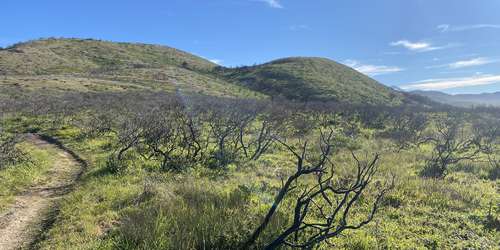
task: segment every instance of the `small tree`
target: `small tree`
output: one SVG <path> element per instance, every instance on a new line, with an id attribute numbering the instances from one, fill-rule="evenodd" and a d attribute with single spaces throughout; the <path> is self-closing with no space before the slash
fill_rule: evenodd
<path id="1" fill-rule="evenodd" d="M 120 124 L 117 130 L 118 142 L 117 159 L 119 162 L 123 160 L 124 153 L 138 145 L 143 135 L 143 131 L 142 120 L 143 119 L 142 115 L 135 115 L 129 119 L 125 118 Z"/>
<path id="2" fill-rule="evenodd" d="M 424 132 L 428 125 L 428 121 L 427 117 L 423 114 L 413 113 L 404 113 L 394 112 L 391 121 L 392 126 L 386 131 L 382 133 L 382 136 L 391 139 L 394 143 L 396 148 L 396 152 L 400 152 L 403 150 L 411 148 L 415 146 L 419 146 L 427 141 L 427 139 Z"/>
<path id="3" fill-rule="evenodd" d="M 240 126 L 239 139 L 245 158 L 249 160 L 258 160 L 274 143 L 277 136 L 285 129 L 287 116 L 285 111 L 280 105 L 273 105 L 273 103 L 268 103 L 264 105 L 260 105 L 256 104 L 254 110 L 255 115 L 249 116 L 251 123 L 241 123 L 245 126 Z"/>
<path id="4" fill-rule="evenodd" d="M 428 159 L 424 168 L 421 172 L 421 176 L 435 178 L 444 178 L 448 172 L 449 166 L 465 160 L 474 160 L 482 152 L 481 141 L 481 137 L 477 134 L 473 133 L 459 117 L 454 116 L 450 116 L 436 120 L 436 132 L 431 137 L 427 139 L 433 146 L 433 152 L 431 158 Z"/>
<path id="5" fill-rule="evenodd" d="M 78 121 L 78 125 L 81 127 L 82 131 L 81 137 L 91 138 L 105 135 L 106 133 L 115 132 L 114 130 L 116 118 L 115 112 L 106 112 L 94 111 L 86 117 Z"/>
<path id="6" fill-rule="evenodd" d="M 161 168 L 164 170 L 181 170 L 182 167 L 186 167 L 200 160 L 202 147 L 199 141 L 199 129 L 191 118 L 187 116 L 182 105 L 178 102 L 173 102 L 168 105 L 149 113 L 144 120 L 143 144 L 146 146 L 143 151 L 151 157 L 156 157 L 161 159 Z"/>
<path id="7" fill-rule="evenodd" d="M 474 128 L 475 132 L 483 137 L 482 144 L 482 152 L 486 155 L 488 162 L 490 166 L 489 179 L 495 180 L 500 177 L 500 149 L 498 145 L 500 145 L 500 120 L 483 118 L 475 124 Z"/>
<path id="8" fill-rule="evenodd" d="M 255 118 L 256 113 L 250 110 L 245 107 L 246 103 L 239 100 L 233 100 L 220 98 L 218 99 L 207 97 L 200 101 L 196 105 L 196 114 L 200 116 L 208 128 L 208 138 L 211 145 L 214 145 L 214 148 L 209 156 L 209 166 L 214 167 L 225 167 L 236 160 L 239 152 L 243 149 L 241 142 L 242 133 L 245 133 L 246 129 L 252 122 Z"/>
<path id="9" fill-rule="evenodd" d="M 271 220 L 287 196 L 297 193 L 292 206 L 293 221 L 270 242 L 263 249 L 274 249 L 284 246 L 306 249 L 310 249 L 321 243 L 338 236 L 346 230 L 355 230 L 360 228 L 372 221 L 385 194 L 391 189 L 393 185 L 383 188 L 376 196 L 368 213 L 365 218 L 355 223 L 350 220 L 355 206 L 359 201 L 372 181 L 377 170 L 377 165 L 379 158 L 378 154 L 370 161 L 360 161 L 353 152 L 353 157 L 356 162 L 356 169 L 353 178 L 339 179 L 335 177 L 331 156 L 337 148 L 335 144 L 336 138 L 336 132 L 331 129 L 326 133 L 321 132 L 318 146 L 312 152 L 317 153 L 311 155 L 311 149 L 305 141 L 298 149 L 280 140 L 281 144 L 293 154 L 296 160 L 296 171 L 283 184 L 275 198 L 274 202 L 261 223 L 244 245 L 245 248 L 251 248 L 269 224 Z M 314 184 L 298 184 L 309 178 L 315 179 Z"/>

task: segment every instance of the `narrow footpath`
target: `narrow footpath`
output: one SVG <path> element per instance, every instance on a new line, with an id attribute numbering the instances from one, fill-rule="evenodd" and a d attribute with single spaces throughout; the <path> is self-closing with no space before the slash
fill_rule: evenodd
<path id="1" fill-rule="evenodd" d="M 63 150 L 57 146 L 43 139 L 36 135 L 28 134 L 27 140 L 43 150 L 55 150 L 57 155 L 52 168 L 48 173 L 49 181 L 41 185 L 31 187 L 26 191 L 16 196 L 14 205 L 5 213 L 0 215 L 0 250 L 23 249 L 29 247 L 38 236 L 42 233 L 44 221 L 48 219 L 51 213 L 56 207 L 57 201 L 70 191 L 73 185 L 82 169 L 81 165 L 70 153 Z"/>

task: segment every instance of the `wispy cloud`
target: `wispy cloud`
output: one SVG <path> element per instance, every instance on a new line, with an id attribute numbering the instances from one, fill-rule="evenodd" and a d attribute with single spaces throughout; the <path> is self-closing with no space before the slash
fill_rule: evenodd
<path id="1" fill-rule="evenodd" d="M 497 62 L 499 61 L 489 58 L 483 57 L 479 57 L 477 58 L 473 58 L 468 60 L 464 60 L 453 62 L 452 63 L 439 65 L 425 67 L 429 69 L 437 68 L 441 68 L 458 69 L 473 67 L 480 66 Z"/>
<path id="2" fill-rule="evenodd" d="M 460 61 L 455 62 L 450 64 L 449 65 L 450 68 L 455 69 L 470 67 L 479 66 L 492 63 L 496 61 L 487 58 L 481 57 L 480 58 L 476 58 L 468 60 Z"/>
<path id="3" fill-rule="evenodd" d="M 500 83 L 500 75 L 475 75 L 477 76 L 458 78 L 434 79 L 425 80 L 409 84 L 402 86 L 403 89 L 408 90 L 441 90 L 457 88 L 464 87 L 476 86 L 489 85 L 493 84 Z"/>
<path id="4" fill-rule="evenodd" d="M 256 1 L 263 2 L 268 4 L 269 7 L 274 8 L 284 8 L 282 4 L 277 0 L 253 0 Z"/>
<path id="5" fill-rule="evenodd" d="M 479 29 L 500 29 L 500 24 L 481 24 L 469 25 L 455 26 L 447 24 L 442 24 L 437 26 L 437 29 L 444 33 L 445 32 L 452 32 L 463 31 Z"/>
<path id="6" fill-rule="evenodd" d="M 447 48 L 450 45 L 446 46 L 435 46 L 430 43 L 424 42 L 413 42 L 406 40 L 401 40 L 394 42 L 390 43 L 391 46 L 398 47 L 403 47 L 411 51 L 418 52 L 424 52 L 438 50 Z"/>
<path id="7" fill-rule="evenodd" d="M 403 69 L 395 66 L 375 65 L 363 64 L 355 60 L 345 60 L 344 64 L 362 73 L 371 76 L 383 75 L 386 74 L 395 73 L 400 72 L 405 70 Z"/>

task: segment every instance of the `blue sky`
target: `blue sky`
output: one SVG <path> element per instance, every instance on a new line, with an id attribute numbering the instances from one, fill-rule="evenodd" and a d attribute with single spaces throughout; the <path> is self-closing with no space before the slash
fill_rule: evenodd
<path id="1" fill-rule="evenodd" d="M 227 66 L 249 65 L 289 56 L 312 56 L 327 57 L 355 68 L 390 86 L 398 86 L 407 90 L 417 89 L 436 90 L 452 93 L 500 92 L 500 1 L 496 0 L 276 0 L 84 0 L 77 1 L 49 0 L 2 0 L 0 12 L 0 46 L 6 46 L 15 42 L 44 37 L 72 37 L 161 44 L 178 48 L 201 56 Z"/>

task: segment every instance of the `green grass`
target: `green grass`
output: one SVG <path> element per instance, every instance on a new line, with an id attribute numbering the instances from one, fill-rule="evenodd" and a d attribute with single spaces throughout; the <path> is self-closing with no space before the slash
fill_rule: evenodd
<path id="1" fill-rule="evenodd" d="M 258 215 L 251 200 L 257 201 L 258 197 L 251 197 L 249 189 L 238 184 L 239 179 L 229 177 L 238 173 L 235 169 L 226 176 L 212 178 L 219 175 L 212 172 L 201 172 L 197 170 L 184 174 L 177 174 L 154 172 L 143 166 L 140 160 L 131 161 L 127 170 L 117 175 L 112 174 L 106 169 L 105 162 L 109 152 L 105 149 L 111 138 L 102 138 L 80 141 L 75 139 L 78 133 L 75 129 L 60 130 L 56 135 L 88 160 L 91 166 L 83 176 L 78 189 L 68 195 L 62 203 L 57 222 L 46 234 L 47 240 L 40 244 L 41 249 L 66 249 L 76 245 L 84 249 L 152 249 L 192 249 L 196 247 L 205 246 L 212 249 L 226 249 L 243 239 L 252 230 Z"/>
<path id="2" fill-rule="evenodd" d="M 11 97 L 20 95 L 24 92 L 45 93 L 56 95 L 67 92 L 120 92 L 134 90 L 147 90 L 173 92 L 178 91 L 183 94 L 200 94 L 227 97 L 262 98 L 266 95 L 227 81 L 220 77 L 211 73 L 216 65 L 205 59 L 176 49 L 163 46 L 153 45 L 111 42 L 87 39 L 42 39 L 19 44 L 8 49 L 0 50 L 0 96 Z"/>
<path id="3" fill-rule="evenodd" d="M 401 104 L 407 97 L 346 66 L 324 58 L 286 58 L 255 66 L 232 69 L 220 67 L 203 58 L 165 46 L 113 42 L 85 39 L 42 39 L 19 44 L 7 49 L 0 50 L 0 74 L 5 75 L 0 81 L 0 88 L 48 89 L 56 92 L 67 91 L 123 91 L 133 89 L 146 89 L 172 91 L 180 90 L 190 94 L 194 93 L 218 96 L 262 98 L 268 96 L 279 96 L 296 100 L 308 101 L 315 100 L 341 101 L 346 103 L 396 105 Z"/>
<path id="4" fill-rule="evenodd" d="M 46 232 L 45 239 L 39 246 L 43 249 L 66 249 L 70 248 L 89 249 L 199 249 L 204 247 L 214 249 L 230 249 L 247 237 L 254 230 L 273 200 L 275 193 L 281 185 L 280 176 L 288 176 L 295 166 L 288 152 L 274 148 L 257 161 L 230 165 L 226 171 L 222 172 L 199 168 L 194 168 L 182 173 L 168 173 L 159 171 L 158 162 L 142 160 L 132 151 L 126 155 L 128 169 L 118 174 L 112 174 L 106 167 L 106 160 L 112 152 L 114 139 L 111 135 L 93 138 L 81 139 L 79 128 L 68 126 L 52 131 L 41 121 L 36 122 L 32 119 L 13 119 L 10 125 L 20 129 L 32 129 L 37 128 L 58 138 L 90 163 L 77 188 L 62 200 L 56 223 Z M 423 179 L 417 175 L 424 166 L 431 149 L 427 146 L 398 153 L 387 151 L 390 141 L 374 139 L 371 131 L 364 131 L 365 136 L 357 143 L 368 152 L 385 151 L 381 160 L 379 180 L 384 180 L 389 172 L 396 176 L 396 187 L 388 196 L 374 221 L 360 231 L 348 232 L 333 241 L 339 249 L 493 249 L 500 243 L 500 234 L 488 218 L 489 212 L 497 222 L 500 215 L 498 204 L 500 197 L 498 190 L 499 181 L 488 179 L 488 168 L 482 163 L 466 163 L 453 167 L 449 176 L 443 180 Z M 259 245 L 271 239 L 291 218 L 281 212 L 273 219 L 271 228 L 265 231 Z M 350 169 L 352 160 L 347 152 L 341 152 L 334 157 L 339 174 Z M 13 171 L 11 179 L 17 180 L 22 172 Z M 284 204 L 283 209 L 290 205 L 289 199 Z M 17 182 L 10 185 L 13 187 L 21 187 Z M 375 192 L 369 191 L 368 197 L 373 196 Z M 25 123 L 22 127 L 14 123 Z M 359 211 L 367 208 L 363 204 Z M 39 152 L 48 157 L 47 152 Z"/>
<path id="5" fill-rule="evenodd" d="M 119 92 L 134 91 L 163 91 L 171 93 L 178 91 L 182 94 L 186 95 L 199 94 L 223 97 L 244 98 L 265 98 L 266 95 L 253 91 L 241 86 L 229 83 L 222 79 L 209 75 L 195 72 L 180 68 L 172 67 L 168 67 L 163 69 L 153 69 L 127 70 L 114 72 L 110 72 L 106 75 L 98 76 L 86 77 L 78 75 L 55 75 L 33 76 L 6 76 L 0 79 L 0 97 L 9 98 L 13 98 L 31 93 L 42 93 L 52 95 L 60 95 L 66 93 L 76 92 L 85 93 Z M 161 80 L 157 80 L 150 77 L 156 74 L 163 74 L 168 76 Z"/>
<path id="6" fill-rule="evenodd" d="M 196 168 L 180 174 L 159 172 L 157 166 L 142 160 L 132 153 L 128 153 L 128 169 L 120 174 L 110 174 L 105 164 L 113 137 L 105 137 L 81 140 L 77 129 L 69 128 L 57 131 L 55 135 L 90 162 L 90 167 L 84 175 L 78 188 L 64 199 L 56 224 L 47 232 L 47 240 L 41 243 L 41 249 L 64 249 L 76 246 L 80 249 L 202 249 L 228 249 L 235 248 L 253 230 L 272 201 L 275 192 L 280 186 L 279 176 L 288 175 L 294 166 L 289 154 L 280 150 L 273 150 L 256 162 L 232 165 L 223 174 L 209 170 Z M 444 180 L 434 180 L 418 177 L 419 170 L 424 166 L 427 148 L 400 153 L 385 153 L 382 159 L 380 179 L 387 173 L 395 174 L 397 180 L 395 190 L 389 194 L 375 220 L 362 230 L 347 233 L 332 241 L 341 249 L 495 249 L 500 241 L 500 233 L 488 225 L 487 216 L 493 203 L 493 214 L 498 219 L 498 181 L 492 181 L 472 172 L 454 171 Z M 291 218 L 280 212 L 272 222 L 271 229 L 266 230 L 261 241 L 269 240 Z M 336 155 L 339 170 L 350 165 L 351 161 L 347 152 Z M 381 149 L 387 146 L 387 141 L 362 141 L 363 148 Z M 285 209 L 290 202 L 284 202 Z M 329 249 L 325 245 L 320 249 Z"/>
<path id="7" fill-rule="evenodd" d="M 0 170 L 0 213 L 4 212 L 14 201 L 14 196 L 26 190 L 31 186 L 44 183 L 47 179 L 46 173 L 52 168 L 55 152 L 50 149 L 41 149 L 29 143 L 25 142 L 18 145 L 22 150 L 29 153 L 29 156 L 32 162 L 30 163 L 22 163 L 5 168 L 7 169 Z"/>
<path id="8" fill-rule="evenodd" d="M 255 90 L 273 96 L 282 96 L 290 99 L 301 100 L 330 100 L 355 103 L 374 104 L 387 104 L 392 105 L 399 104 L 404 98 L 401 94 L 354 70 L 348 67 L 330 60 L 322 58 L 287 58 L 256 66 L 232 69 L 225 69 L 220 73 L 229 79 Z"/>
<path id="9" fill-rule="evenodd" d="M 36 131 L 54 136 L 87 161 L 89 166 L 73 191 L 62 199 L 55 223 L 48 229 L 38 247 L 45 249 L 230 249 L 245 240 L 256 227 L 271 204 L 281 185 L 280 178 L 288 176 L 295 166 L 291 155 L 279 147 L 273 148 L 257 161 L 232 163 L 223 171 L 197 166 L 180 173 L 160 172 L 158 161 L 141 159 L 133 149 L 125 155 L 126 170 L 113 174 L 105 164 L 113 151 L 116 138 L 111 134 L 94 138 L 82 138 L 79 129 L 68 123 L 48 125 L 45 117 L 19 118 L 5 116 L 7 130 L 21 132 Z M 214 65 L 206 60 L 174 49 L 159 46 L 72 39 L 49 39 L 17 45 L 10 49 L 0 51 L 0 72 L 5 74 L 0 79 L 0 99 L 22 99 L 35 94 L 57 95 L 69 92 L 117 92 L 135 90 L 178 92 L 187 95 L 195 93 L 215 96 L 263 98 L 281 95 L 291 99 L 307 100 L 337 100 L 347 102 L 398 105 L 404 97 L 353 70 L 329 60 L 317 58 L 288 58 L 253 67 L 214 71 Z M 346 233 L 332 241 L 339 249 L 494 249 L 500 244 L 498 228 L 499 208 L 499 181 L 489 179 L 491 169 L 483 163 L 469 163 L 453 166 L 450 175 L 442 180 L 423 179 L 418 175 L 432 149 L 429 145 L 397 154 L 389 151 L 390 141 L 375 138 L 376 131 L 364 129 L 357 144 L 367 153 L 384 152 L 377 181 L 387 181 L 392 174 L 396 177 L 396 187 L 384 201 L 381 209 L 372 223 L 358 231 Z M 0 172 L 0 212 L 13 202 L 12 196 L 37 183 L 41 183 L 52 162 L 52 152 L 38 149 L 25 143 L 19 146 L 30 152 L 35 164 L 13 166 Z M 288 197 L 256 245 L 261 246 L 277 234 L 291 220 L 289 210 L 293 197 Z M 349 151 L 335 154 L 335 174 L 340 176 L 351 171 L 353 163 Z M 363 199 L 354 211 L 356 217 L 368 209 L 367 199 Z M 371 198 L 377 193 L 371 188 L 365 198 Z M 330 249 L 325 244 L 319 249 Z"/>
<path id="10" fill-rule="evenodd" d="M 79 73 L 98 72 L 102 70 L 108 70 L 128 68 L 160 68 L 166 66 L 175 66 L 180 67 L 185 65 L 195 70 L 209 70 L 216 65 L 207 60 L 176 49 L 163 46 L 142 44 L 124 43 L 118 43 L 98 40 L 86 39 L 41 39 L 18 44 L 8 49 L 0 50 L 0 71 L 7 75 L 39 75 L 58 74 Z"/>

